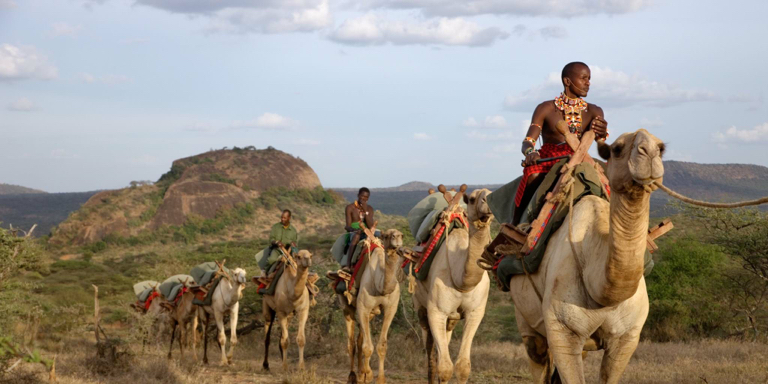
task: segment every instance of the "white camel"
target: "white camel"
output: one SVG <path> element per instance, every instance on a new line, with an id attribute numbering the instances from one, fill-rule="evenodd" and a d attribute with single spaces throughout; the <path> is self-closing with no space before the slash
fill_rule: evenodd
<path id="1" fill-rule="evenodd" d="M 459 383 L 466 383 L 471 370 L 470 354 L 472 341 L 485 312 L 490 284 L 489 276 L 476 264 L 484 249 L 490 242 L 490 223 L 493 217 L 487 204 L 486 196 L 491 192 L 486 189 L 474 190 L 469 198 L 463 196 L 468 205 L 467 214 L 470 229 L 454 228 L 435 255 L 427 278 L 423 281 L 417 281 L 413 297 L 414 307 L 418 314 L 423 331 L 428 359 L 428 379 L 431 384 L 435 379 L 433 355 L 433 344 L 437 348 L 437 374 L 439 381 L 446 383 L 453 377 L 454 366 L 450 358 L 448 346 L 455 326 L 460 319 L 465 319 L 461 344 L 456 366 L 456 375 Z"/>
<path id="2" fill-rule="evenodd" d="M 585 383 L 581 351 L 605 348 L 600 373 L 600 383 L 617 383 L 636 348 L 649 307 L 643 271 L 651 192 L 656 188 L 653 183 L 663 178 L 662 156 L 664 144 L 644 129 L 620 136 L 610 147 L 604 143 L 598 146 L 600 155 L 608 160 L 607 173 L 611 189 L 610 203 L 598 197 L 588 196 L 579 201 L 561 226 L 550 238 L 540 266 L 531 276 L 536 288 L 542 293 L 543 301 L 539 299 L 525 275 L 511 277 L 510 290 L 515 306 L 517 324 L 527 348 L 533 378 L 536 383 L 549 383 L 553 372 L 550 358 L 554 359 L 557 372 L 564 383 Z"/>
<path id="3" fill-rule="evenodd" d="M 383 248 L 377 247 L 371 252 L 366 268 L 359 272 L 358 278 L 360 282 L 359 287 L 352 305 L 344 294 L 338 295 L 340 302 L 343 306 L 348 336 L 348 350 L 350 358 L 350 372 L 347 383 L 358 383 L 358 378 L 355 372 L 355 357 L 356 351 L 358 356 L 358 372 L 362 377 L 359 381 L 366 383 L 373 381 L 373 373 L 369 363 L 373 350 L 370 322 L 375 316 L 383 313 L 383 320 L 376 350 L 378 355 L 379 368 L 377 382 L 381 384 L 386 383 L 384 367 L 386 356 L 388 331 L 397 311 L 400 297 L 400 289 L 397 279 L 397 275 L 401 259 L 396 250 L 403 245 L 403 234 L 394 228 L 382 233 L 382 242 Z M 356 322 L 360 326 L 356 346 L 355 337 L 355 326 Z"/>
<path id="4" fill-rule="evenodd" d="M 211 314 L 213 316 L 217 325 L 218 335 L 218 340 L 221 350 L 221 365 L 231 364 L 233 356 L 234 348 L 238 341 L 236 332 L 237 328 L 239 307 L 239 301 L 242 297 L 242 291 L 246 285 L 246 271 L 241 268 L 237 268 L 231 271 L 231 275 L 223 272 L 223 277 L 215 289 L 212 295 L 212 301 L 210 306 L 201 306 L 201 316 L 195 316 L 192 325 L 196 330 L 198 317 L 202 317 L 203 321 L 203 333 L 204 355 L 203 362 L 208 364 L 207 351 L 207 332 Z M 224 316 L 229 314 L 230 330 L 230 348 L 229 353 L 226 353 L 226 338 L 224 324 Z M 194 341 L 193 350 L 195 350 L 197 339 L 195 336 Z"/>
<path id="5" fill-rule="evenodd" d="M 297 253 L 296 268 L 286 264 L 285 270 L 276 284 L 274 295 L 264 295 L 262 304 L 264 320 L 265 338 L 265 353 L 263 363 L 263 368 L 269 371 L 269 355 L 270 335 L 275 315 L 280 324 L 282 334 L 280 342 L 280 347 L 284 369 L 288 370 L 287 359 L 287 351 L 289 335 L 288 324 L 294 313 L 298 316 L 298 328 L 296 340 L 299 348 L 299 369 L 304 369 L 305 328 L 308 317 L 310 305 L 310 297 L 307 285 L 312 254 L 306 250 L 302 250 Z"/>

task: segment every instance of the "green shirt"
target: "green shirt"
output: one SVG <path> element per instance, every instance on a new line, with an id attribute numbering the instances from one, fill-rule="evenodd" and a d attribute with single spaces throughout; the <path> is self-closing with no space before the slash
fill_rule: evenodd
<path id="1" fill-rule="evenodd" d="M 289 224 L 288 228 L 283 227 L 282 223 L 278 222 L 272 226 L 272 227 L 269 239 L 270 243 L 281 242 L 286 245 L 293 243 L 298 244 L 298 236 L 297 232 L 293 226 Z"/>
<path id="2" fill-rule="evenodd" d="M 284 228 L 281 222 L 277 222 L 272 228 L 269 239 L 270 244 L 277 242 L 282 242 L 284 246 L 290 246 L 291 242 L 298 245 L 298 236 L 297 232 L 293 226 L 289 224 L 288 228 Z M 279 250 L 276 247 L 268 256 L 268 262 L 270 266 L 280 259 L 281 255 Z"/>

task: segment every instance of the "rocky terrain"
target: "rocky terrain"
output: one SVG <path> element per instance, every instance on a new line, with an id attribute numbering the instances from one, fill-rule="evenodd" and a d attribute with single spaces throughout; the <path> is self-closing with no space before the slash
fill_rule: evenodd
<path id="1" fill-rule="evenodd" d="M 290 206 L 280 206 L 278 197 L 268 193 L 276 188 L 285 191 L 308 191 L 297 197 L 304 197 L 304 203 L 310 203 L 323 192 L 319 179 L 306 162 L 271 147 L 263 150 L 247 147 L 212 151 L 174 161 L 169 172 L 163 175 L 156 183 L 148 185 L 134 185 L 128 188 L 100 192 L 94 195 L 77 211 L 73 213 L 55 229 L 49 242 L 58 245 L 81 245 L 103 240 L 109 236 L 113 238 L 132 238 L 170 227 L 178 227 L 193 223 L 203 226 L 213 226 L 210 231 L 220 231 L 222 226 L 233 224 L 253 224 L 247 217 L 253 216 L 256 210 L 277 211 Z M 271 218 L 251 230 L 263 230 L 275 218 Z M 301 206 L 301 198 L 293 202 Z"/>

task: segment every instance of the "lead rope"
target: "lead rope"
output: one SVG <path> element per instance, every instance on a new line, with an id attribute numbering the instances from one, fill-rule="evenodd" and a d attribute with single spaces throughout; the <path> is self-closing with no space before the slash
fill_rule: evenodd
<path id="1" fill-rule="evenodd" d="M 737 208 L 758 205 L 768 203 L 768 197 L 764 197 L 759 199 L 730 203 L 714 203 L 693 199 L 680 194 L 670 189 L 659 182 L 655 180 L 654 184 L 672 197 L 676 198 L 684 202 L 694 205 L 710 208 Z"/>

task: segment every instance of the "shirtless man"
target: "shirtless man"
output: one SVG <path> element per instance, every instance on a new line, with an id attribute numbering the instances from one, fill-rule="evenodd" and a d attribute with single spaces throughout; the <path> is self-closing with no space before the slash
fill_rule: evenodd
<path id="1" fill-rule="evenodd" d="M 572 154 L 573 150 L 565 142 L 565 137 L 556 130 L 556 123 L 565 119 L 571 132 L 576 134 L 580 138 L 584 131 L 590 129 L 595 132 L 596 140 L 605 140 L 608 136 L 607 122 L 604 118 L 603 110 L 599 106 L 585 102 L 582 98 L 586 97 L 590 87 L 591 73 L 589 67 L 581 62 L 571 62 L 564 67 L 561 76 L 564 90 L 554 101 L 550 100 L 540 103 L 535 109 L 527 135 L 522 144 L 522 151 L 525 157 L 523 163 L 524 173 L 515 198 L 515 213 L 512 225 L 518 225 L 523 212 L 546 174 L 558 161 L 554 160 L 536 164 L 539 159 L 562 156 Z M 542 136 L 543 145 L 540 150 L 536 150 L 536 140 Z"/>
<path id="2" fill-rule="evenodd" d="M 364 234 L 362 230 L 363 226 L 370 229 L 374 223 L 374 209 L 367 204 L 370 194 L 370 189 L 363 187 L 359 189 L 357 200 L 353 203 L 348 205 L 345 209 L 346 224 L 345 228 L 351 238 L 349 245 L 347 256 L 347 264 L 344 268 L 347 272 L 351 271 L 352 265 L 352 257 L 357 243 L 363 238 Z"/>

